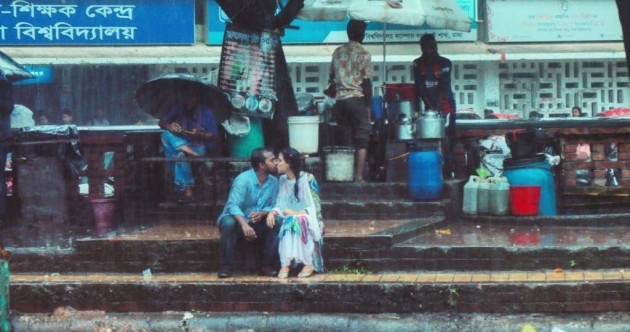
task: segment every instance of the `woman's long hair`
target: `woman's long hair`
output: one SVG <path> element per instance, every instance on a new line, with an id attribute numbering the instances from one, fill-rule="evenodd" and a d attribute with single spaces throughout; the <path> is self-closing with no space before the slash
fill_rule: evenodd
<path id="1" fill-rule="evenodd" d="M 300 153 L 296 150 L 290 147 L 287 147 L 280 151 L 280 154 L 282 154 L 285 161 L 290 166 L 288 167 L 292 170 L 296 177 L 296 181 L 294 187 L 294 194 L 299 202 L 299 195 L 298 197 L 299 188 L 298 186 L 300 174 L 302 169 L 302 161 Z"/>

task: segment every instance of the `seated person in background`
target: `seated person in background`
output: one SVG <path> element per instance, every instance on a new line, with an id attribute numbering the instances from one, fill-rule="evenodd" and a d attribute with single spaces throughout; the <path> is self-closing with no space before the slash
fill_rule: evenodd
<path id="1" fill-rule="evenodd" d="M 187 157 L 194 157 L 205 156 L 213 151 L 217 132 L 217 126 L 214 114 L 210 107 L 201 103 L 200 95 L 191 93 L 185 96 L 185 101 L 169 109 L 159 123 L 160 128 L 164 129 L 161 136 L 162 145 L 167 158 L 175 158 L 183 160 Z M 184 202 L 192 201 L 194 180 L 189 162 L 179 161 L 174 163 L 174 181 L 176 194 L 180 194 L 180 200 Z"/>
<path id="2" fill-rule="evenodd" d="M 40 109 L 35 114 L 34 112 L 33 120 L 35 121 L 35 125 L 49 125 L 49 120 L 47 115 L 46 112 Z"/>
<path id="3" fill-rule="evenodd" d="M 496 119 L 496 116 L 494 116 L 494 111 L 490 109 L 484 109 L 484 118 L 487 119 Z"/>
<path id="4" fill-rule="evenodd" d="M 228 198 L 222 213 L 217 220 L 220 233 L 221 264 L 218 275 L 219 278 L 226 278 L 232 275 L 234 259 L 234 253 L 238 236 L 248 241 L 253 241 L 255 250 L 263 253 L 263 261 L 260 267 L 260 274 L 264 276 L 275 276 L 276 272 L 272 266 L 277 265 L 278 255 L 277 242 L 268 240 L 268 234 L 272 231 L 267 229 L 265 221 L 269 212 L 274 207 L 278 191 L 278 180 L 274 175 L 276 171 L 275 155 L 271 151 L 264 148 L 258 148 L 252 151 L 250 160 L 252 168 L 241 173 L 233 181 Z"/>
<path id="5" fill-rule="evenodd" d="M 544 116 L 543 114 L 537 111 L 531 111 L 529 114 L 529 119 L 532 120 L 539 120 L 543 118 Z"/>
<path id="6" fill-rule="evenodd" d="M 102 108 L 97 108 L 95 111 L 95 116 L 88 124 L 88 125 L 93 126 L 109 126 L 110 122 L 105 118 L 105 116 L 104 112 Z"/>
<path id="7" fill-rule="evenodd" d="M 64 125 L 72 125 L 74 124 L 73 117 L 73 113 L 68 108 L 64 108 L 61 114 L 61 124 Z"/>
<path id="8" fill-rule="evenodd" d="M 580 117 L 584 116 L 582 112 L 580 107 L 576 106 L 575 106 L 572 108 L 572 112 L 571 116 L 574 117 Z"/>

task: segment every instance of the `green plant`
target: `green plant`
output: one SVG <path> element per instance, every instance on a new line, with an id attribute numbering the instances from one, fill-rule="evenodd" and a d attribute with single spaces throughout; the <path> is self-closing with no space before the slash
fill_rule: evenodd
<path id="1" fill-rule="evenodd" d="M 347 274 L 354 274 L 358 275 L 363 274 L 371 274 L 372 272 L 368 270 L 364 267 L 358 262 L 357 263 L 347 264 L 340 266 L 329 271 L 330 273 Z"/>
<path id="2" fill-rule="evenodd" d="M 451 306 L 455 306 L 457 303 L 459 296 L 457 289 L 448 287 L 450 288 L 447 289 L 448 296 L 447 294 L 447 303 Z"/>

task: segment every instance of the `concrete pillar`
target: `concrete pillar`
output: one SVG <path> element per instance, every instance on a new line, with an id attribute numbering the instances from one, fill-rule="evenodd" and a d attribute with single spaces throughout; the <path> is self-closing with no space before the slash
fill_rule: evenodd
<path id="1" fill-rule="evenodd" d="M 499 68 L 499 62 L 495 61 L 482 61 L 479 66 L 481 75 L 481 81 L 478 102 L 478 106 L 480 111 L 480 115 L 483 115 L 483 109 L 490 109 L 496 112 L 503 112 L 500 108 L 501 102 L 500 104 L 501 95 L 500 91 Z"/>

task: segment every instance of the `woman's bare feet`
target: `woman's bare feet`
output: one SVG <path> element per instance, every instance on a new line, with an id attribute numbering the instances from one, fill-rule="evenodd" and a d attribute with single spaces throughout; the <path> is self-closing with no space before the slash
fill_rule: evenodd
<path id="1" fill-rule="evenodd" d="M 298 274 L 298 278 L 307 278 L 311 276 L 313 274 L 314 270 L 314 266 L 312 265 L 305 265 L 302 269 L 300 273 Z"/>
<path id="2" fill-rule="evenodd" d="M 290 271 L 288 266 L 286 267 L 282 267 L 278 273 L 278 275 L 277 277 L 281 279 L 285 279 L 288 278 L 289 271 Z"/>

